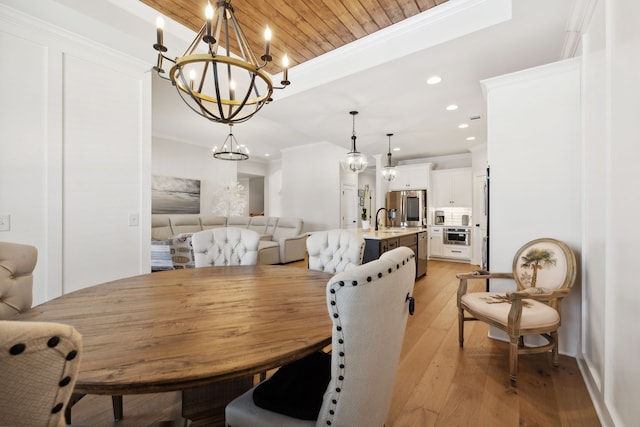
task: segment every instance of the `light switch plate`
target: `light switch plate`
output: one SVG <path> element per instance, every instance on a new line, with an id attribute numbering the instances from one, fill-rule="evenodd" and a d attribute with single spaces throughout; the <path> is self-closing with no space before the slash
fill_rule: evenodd
<path id="1" fill-rule="evenodd" d="M 137 227 L 139 224 L 139 215 L 136 213 L 131 213 L 129 214 L 129 218 L 128 225 L 130 226 Z"/>
<path id="2" fill-rule="evenodd" d="M 0 231 L 10 231 L 10 215 L 8 214 L 0 214 Z"/>

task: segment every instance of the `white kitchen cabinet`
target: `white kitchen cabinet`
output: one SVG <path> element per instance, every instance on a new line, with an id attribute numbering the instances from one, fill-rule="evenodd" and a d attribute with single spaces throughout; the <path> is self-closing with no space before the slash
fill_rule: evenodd
<path id="1" fill-rule="evenodd" d="M 444 255 L 443 248 L 443 227 L 429 227 L 429 257 L 441 257 Z"/>
<path id="2" fill-rule="evenodd" d="M 443 245 L 443 257 L 447 258 L 458 259 L 471 260 L 471 246 L 455 245 Z"/>
<path id="3" fill-rule="evenodd" d="M 471 168 L 462 168 L 460 169 L 447 169 L 434 171 L 434 189 L 435 197 L 434 206 L 437 208 L 450 207 L 472 207 L 472 173 Z"/>
<path id="4" fill-rule="evenodd" d="M 431 168 L 431 164 L 424 163 L 422 164 L 418 164 L 402 165 L 396 166 L 397 170 L 397 174 L 395 179 L 389 183 L 389 190 L 393 191 L 400 190 L 427 189 L 429 188 L 429 177 Z"/>

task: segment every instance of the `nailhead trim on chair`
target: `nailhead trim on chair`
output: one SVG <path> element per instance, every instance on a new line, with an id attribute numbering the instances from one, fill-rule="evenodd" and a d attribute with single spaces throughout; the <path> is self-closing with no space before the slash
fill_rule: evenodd
<path id="1" fill-rule="evenodd" d="M 345 354 L 344 349 L 340 346 L 344 345 L 344 337 L 342 334 L 342 327 L 339 323 L 339 320 L 336 320 L 336 330 L 339 336 L 338 341 L 339 345 L 337 349 L 339 358 L 339 367 L 340 371 L 337 378 L 338 382 L 335 389 L 337 393 L 341 393 L 341 384 L 345 377 L 345 368 L 346 366 L 344 358 Z M 340 281 L 333 284 L 329 291 L 332 296 L 332 300 L 330 302 L 333 311 L 332 316 L 335 319 L 339 319 L 339 315 L 337 311 L 337 304 L 335 299 L 337 290 L 345 285 L 345 281 Z M 335 415 L 335 408 L 338 403 L 338 399 L 332 399 L 331 403 L 333 406 L 329 409 L 329 413 L 331 416 Z M 410 257 L 402 261 L 402 266 L 411 259 L 416 257 L 413 253 Z M 332 418 L 326 420 L 326 425 L 332 425 Z M 352 281 L 351 286 L 358 286 L 358 281 Z M 379 272 L 376 277 L 383 278 L 383 272 Z M 374 281 L 370 276 L 366 279 L 368 283 Z M 390 267 L 387 271 L 388 275 L 392 273 L 392 270 Z M 396 264 L 396 269 L 400 269 L 400 265 Z"/>
<path id="2" fill-rule="evenodd" d="M 23 343 L 18 343 L 14 345 L 9 349 L 10 355 L 17 356 L 23 353 L 26 349 L 26 345 Z M 61 339 L 57 336 L 52 336 L 47 342 L 47 346 L 50 348 L 55 348 L 59 343 Z M 51 413 L 55 414 L 61 411 L 64 407 L 64 403 L 59 402 L 52 408 Z M 71 383 L 71 377 L 67 376 L 59 382 L 59 387 L 64 387 Z M 77 355 L 77 350 L 73 350 L 67 354 L 66 359 L 68 361 L 72 361 Z"/>

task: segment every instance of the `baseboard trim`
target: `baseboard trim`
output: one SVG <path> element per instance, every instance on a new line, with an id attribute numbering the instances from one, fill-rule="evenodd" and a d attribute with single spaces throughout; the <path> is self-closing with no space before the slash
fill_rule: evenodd
<path id="1" fill-rule="evenodd" d="M 584 382 L 593 404 L 600 422 L 603 427 L 615 427 L 615 424 L 604 401 L 604 397 L 601 392 L 586 360 L 581 357 L 577 357 L 576 360 Z"/>

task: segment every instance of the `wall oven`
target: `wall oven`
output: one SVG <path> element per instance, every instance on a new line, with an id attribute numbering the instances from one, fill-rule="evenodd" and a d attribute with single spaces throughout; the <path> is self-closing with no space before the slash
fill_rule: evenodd
<path id="1" fill-rule="evenodd" d="M 443 236 L 443 243 L 450 245 L 459 245 L 470 246 L 470 228 L 446 227 L 445 226 Z"/>

